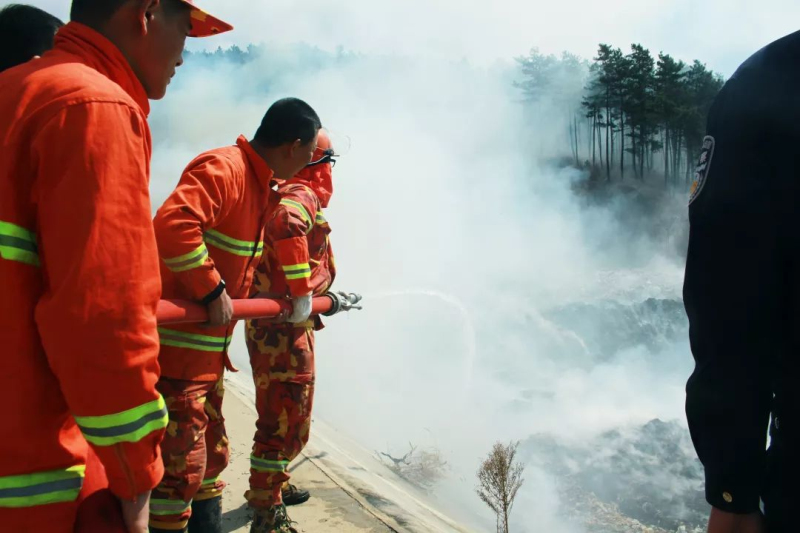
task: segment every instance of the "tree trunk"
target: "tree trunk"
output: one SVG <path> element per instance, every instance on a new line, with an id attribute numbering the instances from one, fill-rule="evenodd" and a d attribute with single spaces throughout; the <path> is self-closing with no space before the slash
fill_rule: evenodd
<path id="1" fill-rule="evenodd" d="M 610 143 L 610 133 L 611 125 L 610 108 L 609 93 L 607 88 L 606 103 L 606 159 L 607 181 L 610 181 L 610 166 L 611 162 Z"/>
<path id="2" fill-rule="evenodd" d="M 575 149 L 573 131 L 573 125 L 572 121 L 570 121 L 569 126 L 569 138 L 571 153 L 571 155 L 574 159 L 575 155 Z"/>
<path id="3" fill-rule="evenodd" d="M 612 123 L 611 130 L 610 153 L 610 166 L 613 168 L 615 165 L 614 161 L 616 152 L 615 149 L 615 145 L 616 133 L 613 126 L 613 121 Z M 610 178 L 610 173 L 609 176 Z"/>
<path id="4" fill-rule="evenodd" d="M 664 147 L 664 170 L 665 188 L 668 187 L 669 183 L 668 163 L 669 159 L 669 133 L 667 128 L 665 127 L 661 134 L 663 147 Z"/>
<path id="5" fill-rule="evenodd" d="M 573 118 L 575 133 L 575 148 L 576 166 L 580 167 L 579 144 L 579 123 L 577 115 L 573 113 Z"/>
<path id="6" fill-rule="evenodd" d="M 674 187 L 675 183 L 674 182 L 673 170 L 674 168 L 673 164 L 674 158 L 674 153 L 676 149 L 675 137 L 675 133 L 668 130 L 668 140 L 670 144 L 670 151 L 667 157 L 667 163 L 666 163 L 669 167 L 668 171 L 670 175 L 670 184 Z"/>
<path id="7" fill-rule="evenodd" d="M 620 115 L 621 124 L 620 127 L 621 134 L 620 165 L 620 181 L 624 181 L 624 165 L 625 143 L 625 127 L 624 114 L 621 110 Z"/>
<path id="8" fill-rule="evenodd" d="M 640 180 L 644 181 L 645 162 L 647 149 L 646 142 L 646 128 L 643 124 L 641 127 L 641 133 L 640 148 L 641 152 L 640 165 Z"/>
<path id="9" fill-rule="evenodd" d="M 641 180 L 644 181 L 645 175 L 645 167 L 647 156 L 647 145 L 646 140 L 643 135 L 643 141 L 641 144 L 642 157 L 640 162 L 641 170 Z"/>
<path id="10" fill-rule="evenodd" d="M 673 185 L 677 187 L 679 186 L 679 176 L 680 160 L 682 149 L 682 139 L 679 131 L 675 131 L 673 136 L 674 140 L 672 164 L 672 177 Z"/>
<path id="11" fill-rule="evenodd" d="M 597 128 L 596 123 L 596 115 L 592 117 L 592 140 L 591 138 L 592 146 L 592 166 L 594 169 L 596 162 L 596 132 Z"/>
<path id="12" fill-rule="evenodd" d="M 604 151 L 602 130 L 600 130 L 600 126 L 598 123 L 598 153 L 600 164 L 601 170 L 604 164 L 604 159 L 603 155 Z"/>

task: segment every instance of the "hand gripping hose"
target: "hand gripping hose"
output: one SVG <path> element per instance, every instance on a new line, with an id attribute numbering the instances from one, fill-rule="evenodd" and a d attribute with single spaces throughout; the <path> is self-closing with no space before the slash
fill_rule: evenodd
<path id="1" fill-rule="evenodd" d="M 161 300 L 158 305 L 157 312 L 157 320 L 160 325 L 186 323 L 201 323 L 209 320 L 206 307 L 191 301 L 179 300 Z M 291 313 L 291 305 L 288 301 L 271 299 L 253 298 L 254 299 L 233 300 L 233 320 L 277 317 L 284 313 Z M 362 308 L 357 304 L 362 298 L 355 294 L 331 293 L 313 299 L 312 306 L 312 315 L 321 315 L 330 316 L 339 312 Z"/>

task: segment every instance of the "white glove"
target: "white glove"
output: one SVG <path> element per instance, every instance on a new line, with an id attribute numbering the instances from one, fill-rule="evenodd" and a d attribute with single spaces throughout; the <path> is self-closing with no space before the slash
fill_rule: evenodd
<path id="1" fill-rule="evenodd" d="M 292 306 L 293 310 L 287 321 L 291 323 L 299 323 L 307 321 L 311 315 L 313 298 L 311 294 L 295 298 L 292 299 Z"/>

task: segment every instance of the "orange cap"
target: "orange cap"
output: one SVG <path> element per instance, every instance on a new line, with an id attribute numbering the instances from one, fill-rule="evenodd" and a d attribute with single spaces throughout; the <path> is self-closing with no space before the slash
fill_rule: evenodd
<path id="1" fill-rule="evenodd" d="M 325 155 L 324 152 L 332 148 L 332 143 L 329 135 L 327 131 L 323 127 L 319 131 L 317 139 L 317 147 L 316 151 L 321 156 Z"/>
<path id="2" fill-rule="evenodd" d="M 192 37 L 205 37 L 220 34 L 232 30 L 233 26 L 209 14 L 197 6 L 194 0 L 180 0 L 192 7 L 191 19 L 192 17 L 192 28 L 189 35 Z"/>

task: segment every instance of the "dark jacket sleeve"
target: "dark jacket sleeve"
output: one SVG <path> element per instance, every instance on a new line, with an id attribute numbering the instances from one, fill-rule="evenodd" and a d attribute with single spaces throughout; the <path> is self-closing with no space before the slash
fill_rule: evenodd
<path id="1" fill-rule="evenodd" d="M 690 325 L 690 343 L 696 366 L 687 384 L 686 412 L 693 443 L 705 469 L 706 497 L 711 505 L 727 512 L 746 513 L 757 511 L 764 478 L 767 433 L 777 363 L 789 337 L 787 282 L 790 271 L 786 244 L 793 190 L 794 172 L 784 155 L 789 143 L 779 124 L 771 120 L 781 105 L 754 81 L 736 80 L 728 83 L 714 102 L 706 128 L 714 146 L 704 182 L 689 207 L 690 237 L 683 294 Z"/>

